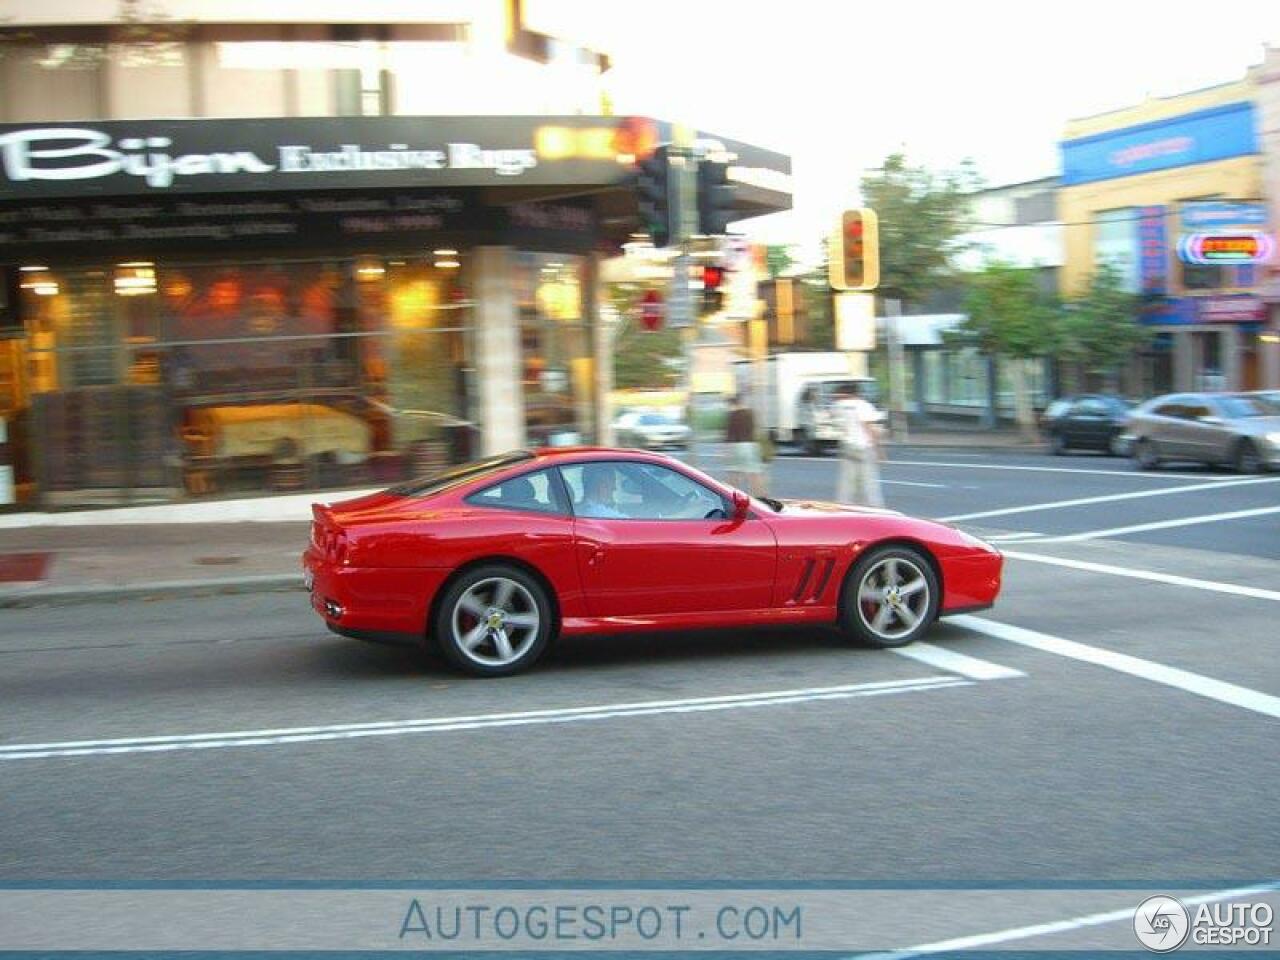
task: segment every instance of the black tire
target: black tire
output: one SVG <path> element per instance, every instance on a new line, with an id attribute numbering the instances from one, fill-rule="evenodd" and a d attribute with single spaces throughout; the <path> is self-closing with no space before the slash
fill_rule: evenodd
<path id="1" fill-rule="evenodd" d="M 1050 434 L 1050 450 L 1053 455 L 1058 456 L 1066 455 L 1069 449 L 1069 445 L 1064 435 L 1060 431 L 1056 431 Z"/>
<path id="2" fill-rule="evenodd" d="M 490 677 L 515 674 L 531 667 L 544 652 L 555 631 L 554 609 L 546 590 L 537 579 L 515 565 L 494 564 L 471 569 L 451 582 L 438 603 L 432 627 L 432 635 L 435 645 L 450 664 L 461 671 L 475 676 Z M 496 592 L 503 581 L 512 584 L 509 595 L 512 608 L 506 615 L 525 617 L 536 614 L 536 626 L 525 627 L 512 626 L 513 630 L 528 631 L 519 634 L 518 645 L 508 638 L 514 656 L 505 660 L 492 631 L 486 625 L 490 623 L 487 615 L 477 615 L 462 602 L 478 600 L 491 583 Z M 483 626 L 486 630 L 477 643 L 469 648 L 463 638 Z M 496 611 L 500 606 L 495 592 L 486 606 Z M 507 638 L 506 625 L 499 620 L 499 628 Z"/>
<path id="3" fill-rule="evenodd" d="M 1140 470 L 1158 470 L 1161 464 L 1161 459 L 1153 441 L 1148 438 L 1141 438 L 1134 444 L 1133 459 Z"/>
<path id="4" fill-rule="evenodd" d="M 1247 474 L 1254 474 L 1262 472 L 1263 466 L 1262 460 L 1257 448 L 1253 441 L 1246 438 L 1238 441 L 1234 448 L 1233 465 L 1237 472 Z"/>
<path id="5" fill-rule="evenodd" d="M 877 648 L 889 648 L 907 645 L 924 633 L 936 619 L 940 600 L 940 586 L 932 565 L 919 549 L 905 546 L 890 545 L 870 550 L 853 565 L 842 586 L 839 626 L 846 634 L 865 645 Z M 922 601 L 913 601 L 914 593 L 899 599 L 899 607 L 904 603 L 916 619 L 910 627 L 905 616 L 893 611 L 881 629 L 876 629 L 877 616 L 887 604 L 882 602 L 859 600 L 865 586 L 871 592 L 879 592 L 887 586 L 886 578 L 879 575 L 886 565 L 895 562 L 902 575 L 900 585 L 906 588 L 917 580 L 923 581 L 925 593 Z"/>

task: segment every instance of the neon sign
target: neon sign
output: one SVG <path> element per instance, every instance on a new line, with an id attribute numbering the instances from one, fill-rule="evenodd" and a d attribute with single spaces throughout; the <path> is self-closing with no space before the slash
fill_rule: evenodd
<path id="1" fill-rule="evenodd" d="M 1180 238 L 1178 245 L 1179 256 L 1185 262 L 1202 265 L 1244 265 L 1264 263 L 1270 260 L 1275 253 L 1276 241 L 1269 235 L 1260 231 L 1231 231 L 1227 232 L 1189 234 Z"/>

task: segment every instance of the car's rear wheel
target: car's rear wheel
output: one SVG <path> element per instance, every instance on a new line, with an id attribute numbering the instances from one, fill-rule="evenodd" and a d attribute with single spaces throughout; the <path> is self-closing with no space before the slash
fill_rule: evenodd
<path id="1" fill-rule="evenodd" d="M 1142 438 L 1137 441 L 1134 448 L 1134 458 L 1138 467 L 1143 470 L 1155 470 L 1161 465 L 1161 459 L 1153 441 L 1148 438 Z"/>
<path id="2" fill-rule="evenodd" d="M 903 646 L 910 643 L 922 634 L 936 618 L 940 595 L 938 580 L 931 565 L 921 552 L 911 547 L 892 545 L 871 550 L 856 563 L 846 579 L 841 614 L 841 625 L 844 630 L 868 645 L 883 648 Z"/>
<path id="3" fill-rule="evenodd" d="M 531 666 L 543 653 L 554 629 L 554 621 L 550 599 L 542 585 L 531 575 L 515 566 L 493 565 L 469 570 L 449 586 L 438 607 L 434 627 L 439 649 L 450 663 L 464 672 L 479 676 L 501 676 L 516 673 Z"/>
<path id="4" fill-rule="evenodd" d="M 1124 443 L 1119 433 L 1110 437 L 1107 444 L 1107 453 L 1111 456 L 1116 457 L 1120 457 L 1124 456 Z"/>
<path id="5" fill-rule="evenodd" d="M 1248 474 L 1256 474 L 1262 470 L 1262 461 L 1256 446 L 1251 440 L 1243 439 L 1236 443 L 1234 455 L 1234 466 L 1237 472 Z"/>

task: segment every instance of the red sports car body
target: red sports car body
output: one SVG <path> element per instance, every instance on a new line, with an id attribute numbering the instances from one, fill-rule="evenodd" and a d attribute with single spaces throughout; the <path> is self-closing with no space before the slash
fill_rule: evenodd
<path id="1" fill-rule="evenodd" d="M 1000 588 L 1002 557 L 996 549 L 952 527 L 891 512 L 826 503 L 754 499 L 670 457 L 635 450 L 559 448 L 514 453 L 465 465 L 436 477 L 330 506 L 315 505 L 312 538 L 302 560 L 313 606 L 333 631 L 358 638 L 434 642 L 457 667 L 478 674 L 509 674 L 534 662 L 555 634 L 586 634 L 770 624 L 835 624 L 879 647 L 913 641 L 937 616 L 990 607 Z"/>

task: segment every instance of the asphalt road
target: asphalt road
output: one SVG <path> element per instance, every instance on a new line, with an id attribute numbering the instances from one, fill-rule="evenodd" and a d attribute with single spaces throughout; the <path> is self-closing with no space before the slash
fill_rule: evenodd
<path id="1" fill-rule="evenodd" d="M 1173 469 L 1148 476 L 1107 458 L 902 451 L 885 467 L 889 505 L 929 517 L 987 514 L 958 522 L 1011 553 L 1002 602 L 983 617 L 942 624 L 910 654 L 855 649 L 833 632 L 806 630 L 648 636 L 562 642 L 534 673 L 498 682 L 462 678 L 410 651 L 357 643 L 326 634 L 299 593 L 0 610 L 0 881 L 205 880 L 394 880 L 673 883 L 1254 883 L 1280 875 L 1274 801 L 1280 738 L 1280 671 L 1275 626 L 1280 600 L 1280 478 Z M 775 494 L 830 497 L 835 463 L 787 457 L 774 463 Z"/>

